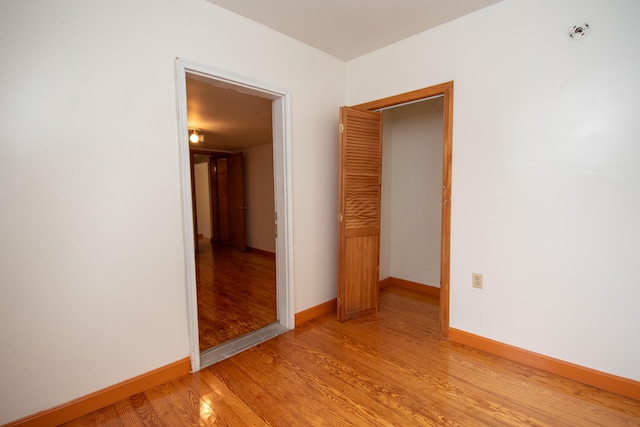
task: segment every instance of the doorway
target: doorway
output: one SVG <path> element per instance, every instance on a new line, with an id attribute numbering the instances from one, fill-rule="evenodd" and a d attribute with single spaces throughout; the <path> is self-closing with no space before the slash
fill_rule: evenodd
<path id="1" fill-rule="evenodd" d="M 435 297 L 439 295 L 440 282 L 441 218 L 442 195 L 443 101 L 442 96 L 383 110 L 381 222 L 380 241 L 380 261 L 379 274 L 381 287 L 393 285 L 411 289 Z"/>
<path id="2" fill-rule="evenodd" d="M 176 81 L 178 104 L 180 171 L 182 199 L 185 275 L 191 363 L 193 372 L 293 328 L 294 324 L 292 293 L 292 240 L 290 231 L 291 217 L 291 197 L 289 119 L 289 95 L 287 91 L 265 85 L 246 78 L 178 58 L 176 62 Z M 200 351 L 200 340 L 198 326 L 198 299 L 195 256 L 199 241 L 197 230 L 197 214 L 193 204 L 195 195 L 192 186 L 192 171 L 189 132 L 191 126 L 187 109 L 187 79 L 216 89 L 252 97 L 270 104 L 271 112 L 268 120 L 271 130 L 271 157 L 273 164 L 272 184 L 273 194 L 272 201 L 276 212 L 272 212 L 269 229 L 272 237 L 275 256 L 275 321 L 249 333 L 238 336 L 204 351 Z M 204 142 L 209 138 L 219 142 L 225 140 L 224 123 L 218 123 L 220 127 L 210 126 L 208 133 L 201 128 L 197 129 L 204 137 Z M 208 157 L 207 164 L 211 164 L 211 158 L 231 157 L 232 152 L 241 150 L 234 148 L 198 149 Z M 191 110 L 200 108 L 192 105 Z M 260 122 L 255 116 L 253 122 Z M 233 140 L 239 140 L 237 133 Z M 232 207 L 244 209 L 246 206 Z"/>
<path id="3" fill-rule="evenodd" d="M 450 263 L 451 183 L 453 110 L 453 81 L 442 84 L 354 106 L 341 108 L 339 210 L 338 319 L 343 320 L 375 312 L 378 308 L 380 239 L 380 200 L 382 145 L 382 117 L 381 110 L 438 96 L 443 96 L 442 176 L 439 295 L 440 305 L 440 328 L 443 337 L 447 338 L 449 333 Z"/>

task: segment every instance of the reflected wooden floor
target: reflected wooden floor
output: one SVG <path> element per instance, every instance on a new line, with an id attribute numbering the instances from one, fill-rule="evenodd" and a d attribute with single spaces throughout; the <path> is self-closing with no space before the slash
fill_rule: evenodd
<path id="1" fill-rule="evenodd" d="M 199 253 L 196 263 L 196 274 L 200 352 L 273 323 L 277 321 L 275 278 L 275 257 L 254 252 L 239 252 L 227 246 L 211 245 L 208 240 L 199 240 Z"/>
<path id="2" fill-rule="evenodd" d="M 243 426 L 621 426 L 640 425 L 640 402 L 629 399 L 446 341 L 439 337 L 437 299 L 390 286 L 381 292 L 379 315 L 338 323 L 335 313 L 325 315 L 277 337 L 196 373 L 148 390 L 67 424 L 71 426 L 105 425 L 122 426 L 146 425 L 185 426 L 210 425 Z"/>

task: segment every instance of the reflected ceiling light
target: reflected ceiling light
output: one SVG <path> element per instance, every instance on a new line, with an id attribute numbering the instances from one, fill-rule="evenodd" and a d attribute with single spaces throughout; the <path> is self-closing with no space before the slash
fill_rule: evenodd
<path id="1" fill-rule="evenodd" d="M 190 133 L 189 140 L 192 143 L 196 143 L 204 141 L 204 137 L 201 130 L 193 128 L 194 129 L 190 129 L 191 135 Z"/>

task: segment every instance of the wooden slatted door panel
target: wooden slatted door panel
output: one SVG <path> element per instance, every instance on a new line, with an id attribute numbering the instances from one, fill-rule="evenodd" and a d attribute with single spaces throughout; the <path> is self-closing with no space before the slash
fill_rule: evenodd
<path id="1" fill-rule="evenodd" d="M 339 202 L 339 249 L 338 272 L 338 319 L 342 321 L 368 314 L 378 312 L 378 302 L 380 223 L 382 132 L 381 114 L 342 106 L 341 110 Z"/>

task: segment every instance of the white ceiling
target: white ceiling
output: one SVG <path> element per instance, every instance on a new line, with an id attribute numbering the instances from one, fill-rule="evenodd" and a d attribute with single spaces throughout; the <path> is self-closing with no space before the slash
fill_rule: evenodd
<path id="1" fill-rule="evenodd" d="M 498 2 L 502 0 L 206 0 L 294 38 L 343 60 L 349 60 L 373 51 Z"/>
<path id="2" fill-rule="evenodd" d="M 214 4 L 246 17 L 317 48 L 342 60 L 349 60 L 493 4 L 502 0 L 206 0 Z M 187 106 L 189 127 L 203 129 L 205 136 L 204 143 L 191 144 L 192 148 L 232 151 L 271 142 L 271 101 L 223 87 L 219 87 L 194 79 L 187 79 Z"/>

